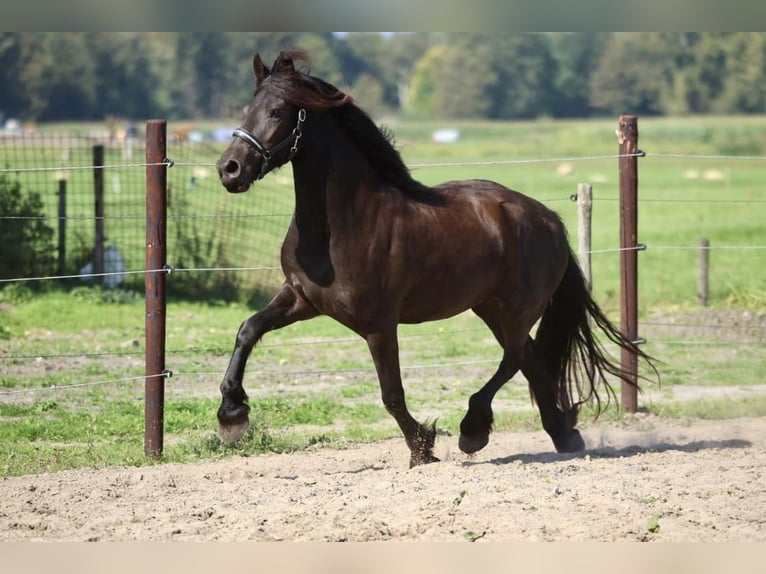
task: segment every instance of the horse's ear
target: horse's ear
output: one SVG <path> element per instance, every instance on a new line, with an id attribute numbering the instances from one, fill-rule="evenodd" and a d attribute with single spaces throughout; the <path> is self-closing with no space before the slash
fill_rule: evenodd
<path id="1" fill-rule="evenodd" d="M 291 53 L 287 52 L 280 52 L 280 53 L 273 65 L 272 69 L 273 73 L 282 72 L 289 72 L 287 73 L 295 72 L 295 70 Z"/>
<path id="2" fill-rule="evenodd" d="M 259 53 L 255 53 L 253 60 L 253 68 L 256 80 L 257 85 L 259 85 L 269 76 L 270 72 L 267 66 L 264 65 L 262 61 Z"/>

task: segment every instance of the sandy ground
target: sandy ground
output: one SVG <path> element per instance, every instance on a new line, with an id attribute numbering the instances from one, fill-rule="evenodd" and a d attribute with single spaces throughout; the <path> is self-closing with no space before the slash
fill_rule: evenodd
<path id="1" fill-rule="evenodd" d="M 198 464 L 72 471 L 3 479 L 0 483 L 0 541 L 165 541 L 169 540 L 272 541 L 653 541 L 766 541 L 766 419 L 739 419 L 726 421 L 666 420 L 638 414 L 622 423 L 594 424 L 582 428 L 589 450 L 579 455 L 557 455 L 544 432 L 494 434 L 488 447 L 471 458 L 457 451 L 457 437 L 439 436 L 436 451 L 442 462 L 408 470 L 408 453 L 401 439 L 355 446 L 346 450 L 319 448 L 294 454 L 245 457 Z"/>

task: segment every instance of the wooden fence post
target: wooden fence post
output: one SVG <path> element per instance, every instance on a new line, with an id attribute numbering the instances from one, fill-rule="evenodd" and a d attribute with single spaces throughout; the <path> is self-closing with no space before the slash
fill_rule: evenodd
<path id="1" fill-rule="evenodd" d="M 617 134 L 619 147 L 620 219 L 620 282 L 621 304 L 621 330 L 624 336 L 631 341 L 637 341 L 638 335 L 637 310 L 638 306 L 637 295 L 637 256 L 638 244 L 637 239 L 638 207 L 637 203 L 638 183 L 637 155 L 638 151 L 638 132 L 637 117 L 633 115 L 622 115 L 619 119 Z M 633 413 L 637 411 L 638 358 L 636 354 L 626 349 L 621 349 L 621 366 L 633 385 L 623 381 L 621 387 L 621 399 L 622 407 L 625 412 Z"/>
<path id="2" fill-rule="evenodd" d="M 67 179 L 62 177 L 58 182 L 58 260 L 57 271 L 59 275 L 65 274 L 66 266 L 66 224 L 67 202 Z"/>
<path id="3" fill-rule="evenodd" d="M 94 240 L 94 254 L 93 273 L 95 274 L 94 281 L 96 285 L 102 285 L 104 281 L 104 277 L 99 274 L 104 274 L 104 245 L 105 241 L 104 234 L 104 145 L 93 145 L 93 152 L 94 180 L 94 215 L 95 219 Z"/>
<path id="4" fill-rule="evenodd" d="M 708 239 L 704 238 L 699 241 L 698 248 L 698 255 L 697 260 L 698 264 L 697 293 L 698 301 L 701 306 L 706 307 L 708 303 L 709 275 L 709 257 L 710 243 Z"/>
<path id="5" fill-rule="evenodd" d="M 166 282 L 166 235 L 167 213 L 166 193 L 167 188 L 166 143 L 166 122 L 162 120 L 149 120 L 146 124 L 146 219 L 146 263 L 145 286 L 146 307 L 145 324 L 145 433 L 144 447 L 145 456 L 149 458 L 160 458 L 163 452 L 165 363 L 166 308 L 165 286 Z"/>

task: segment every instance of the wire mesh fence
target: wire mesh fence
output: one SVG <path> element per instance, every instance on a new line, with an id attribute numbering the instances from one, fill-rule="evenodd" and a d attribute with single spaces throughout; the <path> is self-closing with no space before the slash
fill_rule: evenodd
<path id="1" fill-rule="evenodd" d="M 113 285 L 140 286 L 144 278 L 126 272 L 145 269 L 145 179 L 143 142 L 136 137 L 119 138 L 106 135 L 26 134 L 0 138 L 0 177 L 20 186 L 23 193 L 39 195 L 42 208 L 33 215 L 15 216 L 15 220 L 37 221 L 51 229 L 50 241 L 38 258 L 50 262 L 36 274 L 44 276 L 84 275 L 80 280 Z M 280 281 L 277 273 L 280 230 L 286 230 L 292 211 L 292 195 L 289 188 L 289 178 L 282 176 L 262 186 L 258 193 L 249 194 L 236 200 L 221 191 L 213 163 L 225 144 L 172 139 L 169 149 L 176 166 L 168 172 L 168 257 L 174 267 L 187 271 L 170 288 L 191 295 L 232 298 L 243 292 L 259 294 L 271 291 Z M 258 269 L 259 273 L 233 273 L 232 268 Z M 193 270 L 214 268 L 220 272 L 213 274 Z"/>

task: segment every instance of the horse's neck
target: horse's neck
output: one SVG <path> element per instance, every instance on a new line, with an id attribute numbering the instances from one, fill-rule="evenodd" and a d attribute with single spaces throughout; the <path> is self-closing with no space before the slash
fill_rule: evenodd
<path id="1" fill-rule="evenodd" d="M 300 233 L 310 238 L 318 240 L 326 240 L 329 236 L 329 229 L 327 209 L 327 169 L 322 166 L 321 162 L 317 162 L 314 157 L 304 162 L 293 162 L 295 194 L 295 221 Z"/>
<path id="2" fill-rule="evenodd" d="M 364 157 L 347 138 L 336 133 L 337 137 L 327 138 L 324 142 L 308 145 L 293 162 L 296 206 L 295 205 L 296 224 L 301 235 L 320 240 L 329 239 L 331 225 L 337 228 L 340 223 L 346 221 L 360 193 L 369 188 L 372 170 Z"/>

